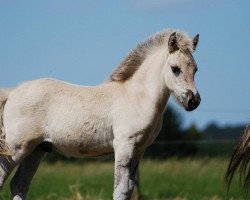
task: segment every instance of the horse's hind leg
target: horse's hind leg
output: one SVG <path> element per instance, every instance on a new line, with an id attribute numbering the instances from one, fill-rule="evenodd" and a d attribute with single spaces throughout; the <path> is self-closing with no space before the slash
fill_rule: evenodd
<path id="1" fill-rule="evenodd" d="M 0 158 L 0 188 L 1 190 L 5 181 L 13 170 L 18 164 L 23 157 L 25 157 L 24 151 L 12 151 L 13 155 L 11 156 L 1 155 Z M 14 149 L 13 147 L 12 149 Z"/>
<path id="2" fill-rule="evenodd" d="M 16 165 L 16 163 L 10 158 L 4 157 L 0 157 L 0 190 L 1 190 L 5 181 L 8 177 Z"/>
<path id="3" fill-rule="evenodd" d="M 11 156 L 9 155 L 0 155 L 0 189 L 2 188 L 5 181 L 8 177 L 14 168 L 28 155 L 32 152 L 34 148 L 33 145 L 29 148 L 28 149 L 28 145 L 30 141 L 23 143 L 25 142 L 20 143 L 20 138 L 16 138 L 13 140 L 6 141 L 6 144 L 8 144 L 11 150 Z"/>
<path id="4" fill-rule="evenodd" d="M 13 199 L 14 200 L 24 200 L 28 191 L 31 181 L 38 168 L 40 162 L 43 158 L 47 152 L 43 151 L 40 147 L 37 147 L 36 149 L 21 162 L 15 174 L 10 183 L 10 187 Z"/>

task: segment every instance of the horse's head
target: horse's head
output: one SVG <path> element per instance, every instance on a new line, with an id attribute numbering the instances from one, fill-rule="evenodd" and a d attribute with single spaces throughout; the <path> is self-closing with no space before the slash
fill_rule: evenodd
<path id="1" fill-rule="evenodd" d="M 198 43 L 199 35 L 196 36 L 192 39 L 187 38 L 186 39 L 184 35 L 180 35 L 175 32 L 170 35 L 168 42 L 168 47 L 169 55 L 166 60 L 164 76 L 165 81 L 167 86 L 171 92 L 171 93 L 177 100 L 177 101 L 181 103 L 187 111 L 191 111 L 195 109 L 199 106 L 201 99 L 199 94 L 195 86 L 194 79 L 195 74 L 197 70 L 197 65 L 192 55 L 192 53 L 195 49 Z"/>

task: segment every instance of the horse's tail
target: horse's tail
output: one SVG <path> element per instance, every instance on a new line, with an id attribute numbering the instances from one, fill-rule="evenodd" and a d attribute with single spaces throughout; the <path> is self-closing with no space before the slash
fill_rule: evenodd
<path id="1" fill-rule="evenodd" d="M 10 93 L 10 90 L 6 90 L 0 89 L 0 156 L 2 156 L 7 157 L 12 155 L 12 153 L 11 149 L 5 140 L 5 130 L 3 122 L 3 117 L 4 107 L 6 103 L 8 98 L 8 94 Z"/>
<path id="2" fill-rule="evenodd" d="M 248 191 L 250 184 L 250 136 L 250 126 L 249 126 L 247 127 L 246 127 L 245 131 L 239 139 L 236 147 L 232 155 L 226 174 L 226 182 L 229 190 L 231 182 L 236 171 L 239 170 L 240 177 L 240 181 L 243 182 L 243 185 L 247 192 Z"/>

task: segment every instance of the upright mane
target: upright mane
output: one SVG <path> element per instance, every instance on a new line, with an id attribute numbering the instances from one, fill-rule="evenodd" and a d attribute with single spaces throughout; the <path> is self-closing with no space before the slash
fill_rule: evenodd
<path id="1" fill-rule="evenodd" d="M 164 30 L 164 31 L 157 33 L 140 44 L 128 54 L 125 58 L 112 73 L 109 77 L 107 81 L 108 82 L 122 82 L 127 80 L 132 77 L 142 63 L 150 52 L 151 52 L 156 48 L 165 45 L 167 49 L 168 47 L 168 41 L 171 34 L 171 33 L 176 32 L 177 42 L 178 40 L 178 46 L 180 50 L 188 55 L 194 51 L 194 48 L 192 40 L 186 33 L 180 31 L 172 30 Z"/>

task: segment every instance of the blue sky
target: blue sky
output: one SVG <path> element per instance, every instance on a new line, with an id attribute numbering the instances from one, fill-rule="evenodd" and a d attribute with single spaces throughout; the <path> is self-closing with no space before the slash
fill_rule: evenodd
<path id="1" fill-rule="evenodd" d="M 176 106 L 177 111 L 183 116 L 183 125 L 187 126 L 194 121 L 201 128 L 205 127 L 208 123 L 213 122 L 223 125 L 245 123 L 250 122 L 250 65 L 248 59 L 250 55 L 250 1 L 244 0 L 208 0 L 204 1 L 198 0 L 118 0 L 114 1 L 80 0 L 45 0 L 41 1 L 35 0 L 13 1 L 0 0 L 0 87 L 12 87 L 24 81 L 45 77 L 52 77 L 77 84 L 88 85 L 95 85 L 104 81 L 110 73 L 132 48 L 149 36 L 166 28 L 174 28 L 186 31 L 191 35 L 200 34 L 200 43 L 194 55 L 197 61 L 199 69 L 196 78 L 196 83 L 202 98 L 202 103 L 196 111 L 188 113 Z M 175 105 L 174 101 L 171 100 L 170 104 Z"/>

